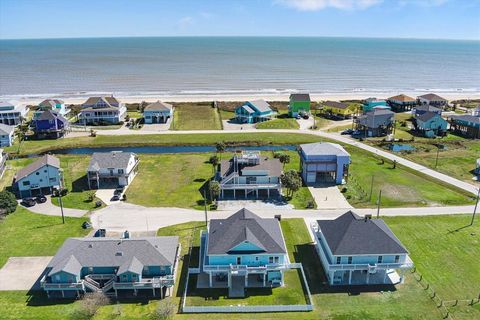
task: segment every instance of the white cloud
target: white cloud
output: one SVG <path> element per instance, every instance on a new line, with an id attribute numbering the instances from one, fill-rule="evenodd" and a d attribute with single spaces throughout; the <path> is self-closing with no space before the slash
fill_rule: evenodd
<path id="1" fill-rule="evenodd" d="M 400 0 L 399 3 L 401 5 L 414 5 L 428 7 L 440 6 L 448 2 L 450 0 Z"/>
<path id="2" fill-rule="evenodd" d="M 177 24 L 180 29 L 184 29 L 189 27 L 190 26 L 194 24 L 195 20 L 190 16 L 186 16 L 181 18 L 177 21 Z"/>
<path id="3" fill-rule="evenodd" d="M 384 0 L 275 0 L 274 2 L 285 6 L 294 8 L 301 11 L 316 11 L 324 9 L 330 7 L 339 9 L 344 10 L 348 10 L 363 9 L 379 4 Z M 436 0 L 441 1 L 443 0 Z"/>

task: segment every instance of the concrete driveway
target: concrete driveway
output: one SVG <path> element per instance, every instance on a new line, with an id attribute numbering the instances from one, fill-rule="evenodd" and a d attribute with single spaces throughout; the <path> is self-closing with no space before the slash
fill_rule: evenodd
<path id="1" fill-rule="evenodd" d="M 51 256 L 42 256 L 38 257 L 10 257 L 7 262 L 0 271 L 0 291 L 17 290 L 39 290 L 40 287 L 38 282 L 48 264 L 52 258 Z"/>
<path id="2" fill-rule="evenodd" d="M 165 123 L 146 124 L 142 125 L 144 126 L 138 131 L 157 132 L 166 131 L 170 129 L 171 123 L 171 119 L 170 119 Z M 136 130 L 131 130 L 134 131 Z"/>
<path id="3" fill-rule="evenodd" d="M 27 208 L 29 211 L 40 214 L 56 216 L 61 216 L 61 208 L 51 203 L 51 196 L 47 196 L 47 201 L 41 204 L 37 203 L 35 206 Z M 81 217 L 85 215 L 88 211 L 86 210 L 66 208 L 64 206 L 63 211 L 65 216 L 74 217 Z"/>
<path id="4" fill-rule="evenodd" d="M 296 120 L 300 127 L 300 130 L 307 130 L 311 128 L 314 124 L 314 120 L 313 116 L 311 116 L 307 119 L 302 119 L 304 118 L 296 119 Z"/>
<path id="5" fill-rule="evenodd" d="M 314 199 L 317 204 L 317 208 L 322 209 L 343 209 L 348 210 L 353 208 L 348 202 L 340 191 L 336 185 L 325 185 L 317 184 L 319 185 L 309 186 L 308 188 Z"/>
<path id="6" fill-rule="evenodd" d="M 234 131 L 249 130 L 255 130 L 255 124 L 238 123 L 228 120 L 224 120 L 222 121 L 224 130 Z"/>

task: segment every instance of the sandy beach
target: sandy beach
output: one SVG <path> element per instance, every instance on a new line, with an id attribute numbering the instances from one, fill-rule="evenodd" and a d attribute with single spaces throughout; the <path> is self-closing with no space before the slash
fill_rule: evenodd
<path id="1" fill-rule="evenodd" d="M 244 101 L 258 99 L 263 99 L 269 101 L 288 101 L 289 95 L 284 94 L 274 95 L 248 94 L 250 95 L 167 95 L 149 95 L 127 96 L 118 95 L 114 94 L 114 96 L 124 103 L 136 103 L 144 101 L 151 102 L 151 101 L 180 102 L 222 101 Z M 320 101 L 331 100 L 335 101 L 344 100 L 359 100 L 374 97 L 381 99 L 385 99 L 402 93 L 414 97 L 427 93 L 428 92 L 404 92 L 378 93 L 372 92 L 368 93 L 362 92 L 357 93 L 335 93 L 311 94 L 312 101 Z M 64 100 L 66 104 L 82 104 L 88 97 L 86 94 L 79 96 L 50 96 L 17 98 L 13 100 L 30 105 L 35 105 L 47 98 L 56 98 Z M 450 92 L 448 93 L 434 92 L 449 100 L 470 99 L 480 99 L 480 92 Z M 0 97 L 0 100 L 11 100 L 11 97 Z M 106 93 L 103 95 L 111 95 Z"/>

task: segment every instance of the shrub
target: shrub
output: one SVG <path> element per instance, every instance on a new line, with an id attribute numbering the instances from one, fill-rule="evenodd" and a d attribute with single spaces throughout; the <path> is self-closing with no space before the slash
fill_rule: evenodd
<path id="1" fill-rule="evenodd" d="M 306 206 L 307 209 L 311 209 L 315 208 L 315 204 L 313 200 L 308 200 Z"/>
<path id="2" fill-rule="evenodd" d="M 152 320 L 165 320 L 173 318 L 173 317 L 175 313 L 176 305 L 170 297 L 160 300 L 154 312 L 151 317 Z"/>
<path id="3" fill-rule="evenodd" d="M 347 187 L 342 187 L 341 192 L 342 193 L 346 193 L 347 191 Z"/>
<path id="4" fill-rule="evenodd" d="M 100 307 L 106 305 L 110 303 L 110 299 L 102 292 L 96 292 L 92 293 L 86 293 L 80 302 L 78 307 L 74 311 L 71 318 L 80 320 L 81 319 L 89 319 L 93 317 L 96 313 Z"/>
<path id="5" fill-rule="evenodd" d="M 3 214 L 8 214 L 13 213 L 16 209 L 18 203 L 14 194 L 6 190 L 0 192 L 0 213 Z"/>

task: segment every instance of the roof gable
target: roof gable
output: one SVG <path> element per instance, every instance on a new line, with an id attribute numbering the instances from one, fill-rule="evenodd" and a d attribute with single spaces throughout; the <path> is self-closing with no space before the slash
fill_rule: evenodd
<path id="1" fill-rule="evenodd" d="M 15 177 L 16 181 L 18 181 L 35 172 L 45 166 L 51 166 L 60 169 L 60 161 L 57 157 L 50 155 L 45 155 L 41 157 L 41 158 L 27 166 L 23 168 L 18 171 Z"/>
<path id="2" fill-rule="evenodd" d="M 265 100 L 261 99 L 257 100 L 249 101 L 247 103 L 251 105 L 257 111 L 262 113 L 265 112 L 270 112 L 272 111 L 271 107 Z"/>

